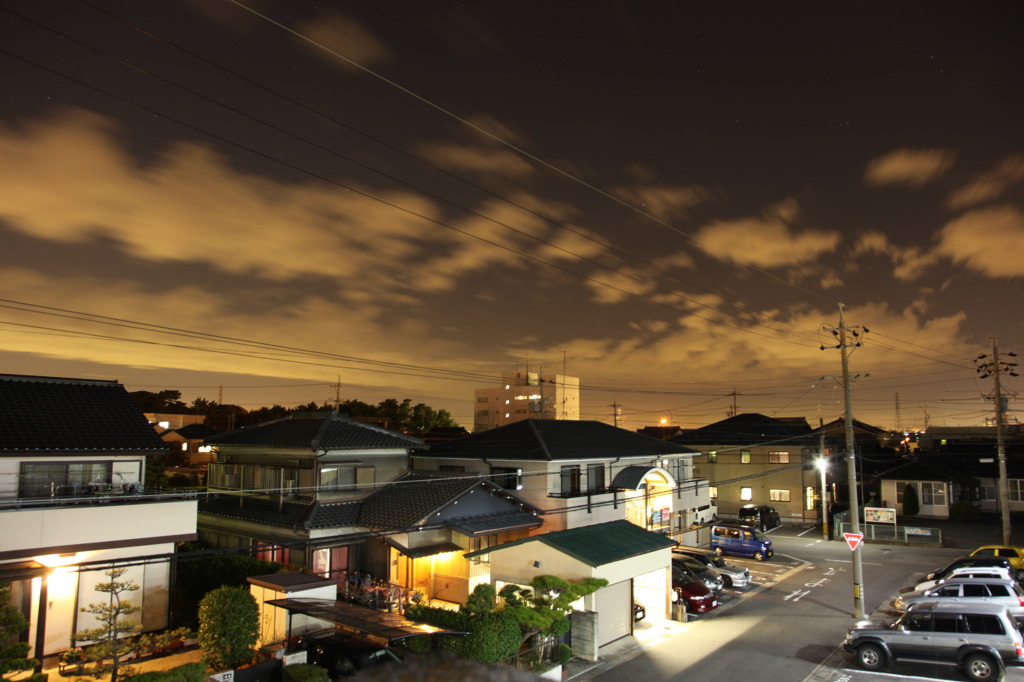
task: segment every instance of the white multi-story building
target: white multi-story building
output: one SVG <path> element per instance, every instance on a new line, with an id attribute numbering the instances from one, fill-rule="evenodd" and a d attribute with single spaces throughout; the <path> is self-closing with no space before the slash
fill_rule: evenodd
<path id="1" fill-rule="evenodd" d="M 500 387 L 476 389 L 475 394 L 474 431 L 478 432 L 527 419 L 579 420 L 579 378 L 562 374 L 546 375 L 536 372 L 505 372 Z"/>

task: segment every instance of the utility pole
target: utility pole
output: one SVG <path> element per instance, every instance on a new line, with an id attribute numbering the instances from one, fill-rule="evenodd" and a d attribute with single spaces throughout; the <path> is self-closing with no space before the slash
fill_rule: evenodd
<path id="1" fill-rule="evenodd" d="M 992 347 L 992 357 L 991 362 L 981 363 L 977 366 L 977 371 L 982 379 L 993 376 L 994 380 L 994 399 L 997 440 L 997 453 L 999 478 L 998 485 L 998 494 L 1001 512 L 1003 539 L 1003 545 L 1011 545 L 1011 530 L 1006 460 L 1006 451 L 1004 439 L 1004 416 L 1006 409 L 1005 400 L 1002 395 L 1000 376 L 1004 371 L 1011 376 L 1019 376 L 1012 368 L 1017 366 L 1017 362 L 1000 362 L 999 350 L 996 337 L 991 337 Z M 987 360 L 987 354 L 980 354 L 975 361 Z M 1016 358 L 1016 354 L 1011 352 L 1009 356 Z"/>
<path id="2" fill-rule="evenodd" d="M 340 374 L 337 377 L 337 382 L 329 385 L 330 387 L 335 388 L 335 395 L 333 399 L 334 405 L 334 412 L 338 414 L 340 407 L 340 389 L 342 385 L 340 381 Z"/>
<path id="3" fill-rule="evenodd" d="M 615 427 L 619 427 L 619 420 L 621 412 L 621 407 L 617 402 L 610 405 L 613 409 L 613 422 Z"/>
<path id="4" fill-rule="evenodd" d="M 843 304 L 839 302 L 839 326 L 829 330 L 837 337 L 838 345 L 830 347 L 841 350 L 842 376 L 844 392 L 846 444 L 846 459 L 847 465 L 851 524 L 853 533 L 860 535 L 860 513 L 857 489 L 857 476 L 854 432 L 849 365 L 849 349 L 861 346 L 860 333 L 869 333 L 868 329 L 861 327 L 846 327 L 844 319 Z M 853 573 L 854 617 L 860 619 L 864 617 L 863 572 L 861 549 L 864 542 L 860 542 L 852 551 L 853 557 Z M 827 349 L 823 344 L 821 350 Z M 853 342 L 848 338 L 852 336 Z"/>
<path id="5" fill-rule="evenodd" d="M 900 409 L 900 403 L 899 394 L 897 391 L 895 394 L 895 411 L 896 431 L 902 432 L 901 424 Z"/>

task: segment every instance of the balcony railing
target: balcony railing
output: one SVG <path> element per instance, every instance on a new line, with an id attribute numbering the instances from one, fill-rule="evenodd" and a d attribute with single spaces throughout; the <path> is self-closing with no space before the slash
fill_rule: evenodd
<path id="1" fill-rule="evenodd" d="M 42 497 L 0 497 L 0 511 L 9 510 L 57 507 L 80 505 L 147 503 L 172 500 L 197 499 L 197 491 L 185 489 L 159 493 L 143 492 L 140 486 L 134 486 L 130 489 L 126 486 L 111 486 L 102 486 L 82 487 L 75 491 L 64 494 Z"/>

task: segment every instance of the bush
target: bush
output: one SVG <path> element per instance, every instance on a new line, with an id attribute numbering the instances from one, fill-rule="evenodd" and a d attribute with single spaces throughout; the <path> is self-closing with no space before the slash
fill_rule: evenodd
<path id="1" fill-rule="evenodd" d="M 467 637 L 443 637 L 441 641 L 442 650 L 449 651 L 463 658 L 473 659 L 488 663 L 493 663 L 513 655 L 518 651 L 521 639 L 521 630 L 518 623 L 508 614 L 497 612 L 482 614 L 472 614 L 425 606 L 412 606 L 407 611 L 407 617 L 414 620 L 422 621 L 441 628 L 471 632 Z M 410 650 L 417 653 L 422 653 L 426 643 L 411 641 L 407 644 Z"/>
<path id="2" fill-rule="evenodd" d="M 206 675 L 206 665 L 199 662 L 181 665 L 166 671 L 156 671 L 143 673 L 127 678 L 132 682 L 204 682 Z"/>
<path id="3" fill-rule="evenodd" d="M 296 664 L 283 667 L 282 672 L 282 682 L 329 682 L 329 674 L 326 668 L 310 664 Z"/>
<path id="4" fill-rule="evenodd" d="M 259 619 L 257 602 L 247 589 L 239 587 L 222 587 L 208 593 L 200 603 L 199 614 L 200 624 L 198 637 L 205 663 L 216 671 L 225 671 L 234 669 L 252 662 L 255 656 L 255 646 L 259 637 Z"/>
<path id="5" fill-rule="evenodd" d="M 980 509 L 970 502 L 958 502 L 953 505 L 950 512 L 950 516 L 951 520 L 962 522 L 977 521 L 981 519 L 981 513 Z"/>

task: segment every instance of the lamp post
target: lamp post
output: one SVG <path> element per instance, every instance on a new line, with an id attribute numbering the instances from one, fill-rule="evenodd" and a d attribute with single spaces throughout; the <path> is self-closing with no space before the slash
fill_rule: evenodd
<path id="1" fill-rule="evenodd" d="M 828 462 L 823 456 L 816 460 L 816 465 L 820 472 L 821 482 L 821 498 L 822 520 L 822 537 L 826 542 L 829 538 L 829 524 L 827 504 L 827 494 L 826 473 L 828 466 Z"/>

